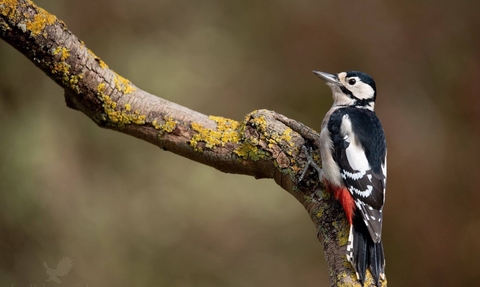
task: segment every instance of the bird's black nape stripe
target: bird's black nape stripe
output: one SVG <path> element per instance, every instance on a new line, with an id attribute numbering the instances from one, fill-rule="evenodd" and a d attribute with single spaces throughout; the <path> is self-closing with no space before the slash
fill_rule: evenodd
<path id="1" fill-rule="evenodd" d="M 361 99 L 355 98 L 356 102 L 355 101 L 355 106 L 361 106 L 363 107 L 368 105 L 369 107 L 370 105 L 370 103 L 374 102 L 374 99 L 373 98 L 369 99 Z"/>

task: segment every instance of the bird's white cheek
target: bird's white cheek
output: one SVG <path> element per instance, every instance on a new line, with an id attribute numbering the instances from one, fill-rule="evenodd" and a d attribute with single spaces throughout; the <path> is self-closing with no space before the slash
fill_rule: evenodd
<path id="1" fill-rule="evenodd" d="M 362 99 L 368 99 L 373 97 L 375 92 L 371 86 L 366 84 L 364 84 L 351 88 L 353 93 L 357 98 Z"/>

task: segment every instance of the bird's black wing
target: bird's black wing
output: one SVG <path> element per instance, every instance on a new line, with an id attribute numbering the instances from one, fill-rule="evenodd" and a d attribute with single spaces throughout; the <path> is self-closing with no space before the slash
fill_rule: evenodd
<path id="1" fill-rule="evenodd" d="M 332 114 L 328 125 L 334 148 L 333 154 L 334 158 L 338 164 L 343 181 L 353 197 L 356 207 L 360 212 L 371 236 L 374 242 L 379 242 L 381 238 L 382 222 L 382 209 L 385 197 L 386 175 L 386 144 L 383 129 L 376 115 L 371 111 L 365 109 L 351 108 L 344 108 L 336 111 Z"/>

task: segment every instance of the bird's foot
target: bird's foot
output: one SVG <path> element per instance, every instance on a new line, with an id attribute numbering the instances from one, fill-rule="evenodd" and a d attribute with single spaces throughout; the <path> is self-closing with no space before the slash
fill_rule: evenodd
<path id="1" fill-rule="evenodd" d="M 302 147 L 302 150 L 306 157 L 307 161 L 307 162 L 301 175 L 298 180 L 298 182 L 302 182 L 310 167 L 313 167 L 317 172 L 319 178 L 319 182 L 321 182 L 322 175 L 322 171 L 320 167 L 315 163 L 311 154 L 312 154 L 312 148 L 310 147 L 307 148 L 304 144 Z"/>

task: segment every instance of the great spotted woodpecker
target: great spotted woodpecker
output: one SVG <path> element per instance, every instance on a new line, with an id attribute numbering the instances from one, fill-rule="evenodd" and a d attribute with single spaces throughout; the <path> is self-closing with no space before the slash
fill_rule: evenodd
<path id="1" fill-rule="evenodd" d="M 316 75 L 325 80 L 332 90 L 333 96 L 333 105 L 324 118 L 322 124 L 320 135 L 320 149 L 322 164 L 320 179 L 327 188 L 341 204 L 343 208 L 350 226 L 349 236 L 347 246 L 347 258 L 355 270 L 357 278 L 363 285 L 365 281 L 367 266 L 369 269 L 378 287 L 380 279 L 385 280 L 385 264 L 384 253 L 381 239 L 383 210 L 385 200 L 386 176 L 386 140 L 382 126 L 374 111 L 376 95 L 376 86 L 374 81 L 371 77 L 364 73 L 356 71 L 344 72 L 334 75 L 322 72 L 314 71 Z"/>

